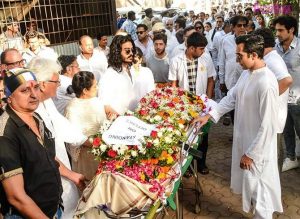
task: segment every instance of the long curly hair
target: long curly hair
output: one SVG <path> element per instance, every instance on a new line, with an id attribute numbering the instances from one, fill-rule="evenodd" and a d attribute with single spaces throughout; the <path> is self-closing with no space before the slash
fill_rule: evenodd
<path id="1" fill-rule="evenodd" d="M 122 36 L 124 35 L 118 35 L 113 38 L 113 39 L 110 46 L 110 51 L 108 59 L 108 63 L 110 67 L 111 67 L 118 72 L 122 72 L 122 57 L 121 53 L 122 49 L 122 45 L 127 42 L 131 42 L 133 46 L 133 55 L 135 55 L 135 51 L 136 51 L 134 42 L 131 37 L 130 35 Z"/>

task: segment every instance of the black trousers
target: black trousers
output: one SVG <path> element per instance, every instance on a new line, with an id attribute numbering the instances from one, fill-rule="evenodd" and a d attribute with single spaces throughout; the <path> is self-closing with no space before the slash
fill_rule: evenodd
<path id="1" fill-rule="evenodd" d="M 204 134 L 202 137 L 202 141 L 198 144 L 198 150 L 202 152 L 203 156 L 201 157 L 203 158 L 197 159 L 197 163 L 198 169 L 203 169 L 206 165 L 206 158 L 208 147 L 208 134 Z"/>

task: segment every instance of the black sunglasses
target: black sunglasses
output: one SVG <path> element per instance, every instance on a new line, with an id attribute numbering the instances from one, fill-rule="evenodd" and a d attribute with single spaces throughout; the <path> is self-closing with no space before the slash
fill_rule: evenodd
<path id="1" fill-rule="evenodd" d="M 126 56 L 127 55 L 131 54 L 130 53 L 134 54 L 134 49 L 133 48 L 131 49 L 125 49 Z"/>
<path id="2" fill-rule="evenodd" d="M 140 33 L 140 35 L 144 33 L 146 31 L 137 31 L 136 34 L 139 35 Z"/>

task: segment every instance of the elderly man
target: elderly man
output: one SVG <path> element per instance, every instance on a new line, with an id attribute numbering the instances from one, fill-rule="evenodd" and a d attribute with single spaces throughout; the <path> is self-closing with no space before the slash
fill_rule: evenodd
<path id="1" fill-rule="evenodd" d="M 281 193 L 280 181 L 277 164 L 277 148 L 276 144 L 277 140 L 278 122 L 278 99 L 279 93 L 278 84 L 275 75 L 268 68 L 263 60 L 264 50 L 264 42 L 261 36 L 245 35 L 237 38 L 236 41 L 237 46 L 236 51 L 237 61 L 240 63 L 244 70 L 238 82 L 209 114 L 203 117 L 199 117 L 195 121 L 203 125 L 211 118 L 216 122 L 227 112 L 235 108 L 235 114 L 236 122 L 234 126 L 231 173 L 231 188 L 234 193 L 242 194 L 243 208 L 244 212 L 249 212 L 252 204 L 255 214 L 254 218 L 272 219 L 272 215 L 274 211 L 282 212 Z"/>
<path id="2" fill-rule="evenodd" d="M 81 70 L 84 71 L 89 71 L 93 73 L 95 77 L 97 82 L 99 82 L 106 70 L 108 65 L 107 63 L 107 59 L 104 53 L 98 51 L 94 49 L 93 41 L 91 37 L 87 35 L 84 35 L 80 37 L 79 42 L 79 47 L 82 53 L 77 56 L 77 61 Z"/>
<path id="3" fill-rule="evenodd" d="M 65 142 L 70 144 L 74 147 L 80 146 L 87 141 L 87 137 L 82 134 L 80 130 L 73 126 L 71 124 L 67 119 L 58 112 L 51 98 L 56 96 L 57 89 L 60 85 L 59 74 L 61 67 L 58 63 L 48 59 L 38 58 L 34 58 L 29 64 L 28 66 L 34 73 L 40 85 L 40 104 L 36 111 L 41 117 L 45 123 L 46 127 L 50 130 L 55 140 L 56 155 L 66 168 L 61 176 L 63 191 L 62 198 L 64 207 L 63 218 L 72 218 L 76 207 L 79 196 L 76 186 L 81 190 L 83 190 L 85 186 L 85 177 L 81 174 L 70 171 L 71 167 L 65 146 Z"/>
<path id="4" fill-rule="evenodd" d="M 1 183 L 0 188 L 1 194 L 1 213 L 5 216 L 12 218 L 53 218 L 57 213 L 61 200 L 62 189 L 58 163 L 55 159 L 55 149 L 54 140 L 51 133 L 47 128 L 38 114 L 34 112 L 37 108 L 39 104 L 39 95 L 40 87 L 33 73 L 25 69 L 16 69 L 6 73 L 5 80 L 7 103 L 6 110 L 1 117 L 1 121 L 0 144 L 0 179 Z"/>
<path id="5" fill-rule="evenodd" d="M 6 49 L 1 55 L 1 66 L 2 70 L 8 70 L 16 68 L 24 67 L 26 63 L 26 60 L 22 58 L 21 54 L 20 53 L 17 49 Z"/>

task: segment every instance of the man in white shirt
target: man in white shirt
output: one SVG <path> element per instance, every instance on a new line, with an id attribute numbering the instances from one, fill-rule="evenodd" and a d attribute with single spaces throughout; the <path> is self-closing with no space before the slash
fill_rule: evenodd
<path id="1" fill-rule="evenodd" d="M 219 57 L 219 74 L 220 86 L 220 90 L 225 93 L 233 87 L 236 83 L 239 78 L 241 73 L 243 70 L 239 63 L 236 62 L 236 54 L 235 56 L 236 47 L 235 38 L 242 35 L 246 34 L 246 28 L 248 23 L 248 19 L 243 16 L 236 16 L 230 20 L 232 27 L 233 34 L 228 35 L 224 38 L 220 47 L 219 54 L 218 59 Z M 234 110 L 230 114 L 232 123 L 234 123 Z M 224 120 L 224 125 L 228 124 L 226 120 Z M 230 120 L 229 123 L 230 125 Z"/>
<path id="2" fill-rule="evenodd" d="M 34 31 L 28 31 L 26 35 L 25 36 L 26 43 L 27 43 L 29 47 L 25 49 L 23 53 L 22 52 L 22 56 L 26 61 L 26 63 L 29 63 L 34 57 L 38 57 L 50 59 L 56 61 L 58 56 L 57 55 L 55 51 L 51 48 L 49 47 L 41 46 L 38 37 L 38 32 Z"/>
<path id="3" fill-rule="evenodd" d="M 39 114 L 43 120 L 47 128 L 50 130 L 55 141 L 56 156 L 61 161 L 65 168 L 64 174 L 61 173 L 61 177 L 63 192 L 62 196 L 64 208 L 62 218 L 71 218 L 75 211 L 79 197 L 77 186 L 82 191 L 85 187 L 85 178 L 82 174 L 72 171 L 66 148 L 65 143 L 70 143 L 74 147 L 78 147 L 85 143 L 85 145 L 91 145 L 88 140 L 87 136 L 83 135 L 81 131 L 76 127 L 72 126 L 68 120 L 58 112 L 51 98 L 55 96 L 60 83 L 59 78 L 59 72 L 61 69 L 60 65 L 52 60 L 36 57 L 30 62 L 28 67 L 33 71 L 39 82 L 40 88 L 40 102 L 38 107 L 35 112 Z"/>
<path id="4" fill-rule="evenodd" d="M 201 33 L 195 32 L 188 37 L 186 42 L 187 48 L 184 53 L 182 53 L 174 57 L 171 61 L 169 72 L 169 79 L 174 87 L 179 87 L 189 91 L 197 95 L 207 94 L 208 98 L 212 98 L 213 92 L 214 82 L 214 78 L 216 75 L 212 60 L 209 53 L 205 52 L 205 48 L 207 45 L 207 39 Z M 206 157 L 208 146 L 208 135 L 204 135 L 201 144 L 197 147 L 203 154 L 202 158 L 198 160 L 198 169 L 201 174 L 208 174 L 209 171 L 206 165 Z"/>
<path id="5" fill-rule="evenodd" d="M 123 115 L 128 109 L 133 111 L 134 92 L 134 79 L 131 74 L 130 69 L 134 57 L 135 47 L 134 43 L 132 39 L 129 35 L 116 35 L 111 44 L 110 49 L 111 49 L 108 60 L 109 66 L 99 85 L 98 96 L 103 102 L 105 107 L 105 111 L 109 118 L 115 115 Z"/>
<path id="6" fill-rule="evenodd" d="M 136 33 L 138 37 L 138 39 L 134 41 L 136 47 L 139 47 L 142 51 L 145 58 L 147 59 L 151 53 L 151 50 L 153 46 L 153 44 L 152 40 L 148 34 L 148 27 L 144 24 L 139 24 L 137 27 L 137 31 Z"/>
<path id="7" fill-rule="evenodd" d="M 282 171 L 286 171 L 295 168 L 299 167 L 299 163 L 297 159 L 295 151 L 296 147 L 296 133 L 300 138 L 300 114 L 299 116 L 300 108 L 300 44 L 300 40 L 297 36 L 298 30 L 298 23 L 295 17 L 289 16 L 281 16 L 276 18 L 273 22 L 278 40 L 275 47 L 278 53 L 283 59 L 288 69 L 289 73 L 293 79 L 293 83 L 291 87 L 290 87 L 288 103 L 288 111 L 286 123 L 283 133 L 286 147 L 286 154 L 287 156 L 283 164 Z"/>
<path id="8" fill-rule="evenodd" d="M 80 37 L 79 43 L 79 47 L 82 53 L 77 56 L 77 61 L 81 70 L 85 71 L 89 71 L 93 73 L 97 82 L 99 82 L 101 78 L 105 72 L 108 66 L 107 61 L 107 59 L 104 53 L 94 50 L 94 48 L 93 41 L 91 37 L 87 35 L 84 35 Z"/>
<path id="9" fill-rule="evenodd" d="M 100 52 L 104 52 L 104 53 L 107 57 L 109 53 L 109 47 L 107 46 L 108 44 L 108 39 L 107 35 L 103 33 L 99 33 L 97 36 L 98 44 L 98 46 L 94 49 L 97 50 Z"/>
<path id="10" fill-rule="evenodd" d="M 213 39 L 211 53 L 212 59 L 217 73 L 217 77 L 215 81 L 215 100 L 218 102 L 225 94 L 221 92 L 220 88 L 219 71 L 219 66 L 218 61 L 219 63 L 218 57 L 220 49 L 220 47 L 222 43 L 222 41 L 226 36 L 228 34 L 231 32 L 231 26 L 228 20 L 226 21 L 225 21 L 221 31 L 217 31 Z M 217 18 L 217 22 L 218 20 L 220 18 Z"/>
<path id="11" fill-rule="evenodd" d="M 243 211 L 248 212 L 252 209 L 254 210 L 254 218 L 272 219 L 273 211 L 282 212 L 283 210 L 281 200 L 281 190 L 277 162 L 277 151 L 278 113 L 278 96 L 279 94 L 278 83 L 274 74 L 265 65 L 263 60 L 264 46 L 263 37 L 254 35 L 239 36 L 236 40 L 237 48 L 236 50 L 237 60 L 243 67 L 244 71 L 236 84 L 212 111 L 207 115 L 203 117 L 199 117 L 194 122 L 200 122 L 200 125 L 204 125 L 210 118 L 215 122 L 219 120 L 221 116 L 235 108 L 235 115 L 236 121 L 234 127 L 232 154 L 231 177 L 231 184 L 230 186 L 234 193 L 242 194 Z"/>
<path id="12" fill-rule="evenodd" d="M 233 34 L 227 36 L 223 39 L 221 47 L 222 48 L 219 52 L 219 72 L 220 86 L 222 91 L 229 90 L 234 86 L 238 79 L 242 71 L 242 68 L 239 63 L 236 62 L 236 54 L 235 56 L 236 47 L 235 38 L 241 35 L 247 34 L 246 33 L 246 28 L 248 23 L 248 19 L 246 17 L 242 16 L 234 16 L 236 17 L 232 18 L 230 22 L 231 22 Z"/>
<path id="13" fill-rule="evenodd" d="M 189 36 L 193 33 L 196 32 L 196 31 L 193 26 L 189 26 L 184 29 L 183 36 L 184 42 L 178 45 L 173 49 L 169 55 L 170 60 L 171 59 L 181 53 L 185 52 L 186 48 L 186 41 Z"/>
<path id="14" fill-rule="evenodd" d="M 71 92 L 73 76 L 80 71 L 79 64 L 78 64 L 76 56 L 70 55 L 63 55 L 58 58 L 58 60 L 62 66 L 62 70 L 60 76 L 59 74 L 60 81 L 60 85 L 57 90 L 56 96 L 52 98 L 55 105 L 58 111 L 63 115 L 64 115 L 66 106 L 67 106 L 71 99 L 75 98 L 75 94 Z"/>
<path id="15" fill-rule="evenodd" d="M 282 165 L 283 159 L 283 146 L 281 142 L 282 135 L 284 128 L 287 116 L 287 110 L 288 100 L 289 88 L 293 80 L 291 76 L 288 72 L 288 70 L 284 61 L 274 48 L 275 44 L 275 39 L 271 30 L 266 28 L 260 28 L 255 30 L 253 34 L 262 36 L 264 39 L 264 60 L 267 66 L 274 74 L 278 82 L 279 88 L 279 113 L 278 111 L 279 120 L 278 143 L 277 141 L 278 149 L 278 163 L 279 171 L 281 172 Z"/>

